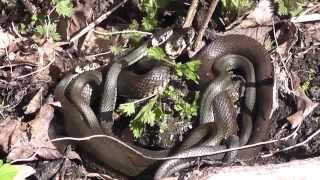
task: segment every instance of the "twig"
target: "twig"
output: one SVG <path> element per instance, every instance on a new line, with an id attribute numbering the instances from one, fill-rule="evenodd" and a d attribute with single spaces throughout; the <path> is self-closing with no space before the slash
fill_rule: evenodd
<path id="1" fill-rule="evenodd" d="M 305 140 L 304 141 L 292 146 L 282 149 L 281 151 L 287 151 L 294 148 L 304 145 L 307 143 L 316 136 L 320 133 L 320 129 L 319 129 L 311 135 Z"/>
<path id="2" fill-rule="evenodd" d="M 96 54 L 84 56 L 87 58 L 92 58 L 105 55 L 112 53 L 111 49 L 110 51 L 109 49 L 108 51 Z"/>
<path id="3" fill-rule="evenodd" d="M 320 21 L 320 14 L 314 13 L 316 14 L 300 15 L 301 16 L 291 18 L 291 20 L 290 21 L 294 23 L 303 23 L 313 21 Z"/>
<path id="4" fill-rule="evenodd" d="M 295 131 L 283 138 L 275 140 L 271 140 L 263 142 L 252 144 L 234 148 L 227 149 L 206 154 L 201 155 L 201 156 L 205 156 L 219 154 L 237 150 L 245 149 L 263 145 L 274 143 L 280 141 L 288 140 L 290 138 L 295 135 L 301 124 L 295 129 Z M 70 140 L 75 141 L 85 141 L 90 140 L 94 138 L 106 138 L 111 139 L 117 142 L 119 142 L 121 141 L 116 138 L 108 135 L 102 134 L 96 134 L 98 135 L 94 135 L 80 138 L 70 137 L 65 137 L 53 139 L 48 141 L 49 142 L 54 142 Z M 34 154 L 29 158 L 23 159 L 19 159 L 9 162 L 12 164 L 19 162 L 28 161 L 33 161 L 38 153 L 42 147 L 38 147 L 38 148 Z M 139 154 L 145 157 L 149 158 L 151 157 L 139 152 Z M 135 151 L 131 146 L 127 145 L 127 147 Z M 150 158 L 152 159 L 158 159 L 156 158 Z M 123 145 L 125 144 L 124 142 Z"/>
<path id="5" fill-rule="evenodd" d="M 317 5 L 314 5 L 306 10 L 299 15 L 305 15 L 311 12 L 313 12 L 317 10 L 320 6 L 320 4 L 315 4 Z"/>
<path id="6" fill-rule="evenodd" d="M 11 68 L 9 67 L 23 66 L 37 66 L 34 64 L 26 62 L 24 62 L 17 64 L 13 64 L 0 66 L 0 69 L 9 68 L 7 67 Z"/>
<path id="7" fill-rule="evenodd" d="M 118 4 L 109 11 L 103 14 L 94 21 L 89 24 L 77 34 L 71 38 L 69 42 L 74 42 L 81 37 L 91 29 L 93 29 L 96 25 L 100 23 L 104 20 L 111 14 L 127 2 L 129 0 L 124 0 Z"/>
<path id="8" fill-rule="evenodd" d="M 18 39 L 21 39 L 22 41 L 23 38 L 19 32 L 17 30 L 14 24 L 14 22 L 11 23 L 11 24 L 13 32 L 20 38 Z"/>
<path id="9" fill-rule="evenodd" d="M 183 26 L 183 28 L 186 28 L 191 26 L 195 15 L 196 13 L 199 2 L 199 0 L 193 0 L 191 6 L 189 7 L 187 16 L 185 22 Z"/>
<path id="10" fill-rule="evenodd" d="M 53 52 L 53 57 L 51 61 L 45 66 L 39 69 L 28 74 L 23 75 L 16 78 L 17 79 L 21 79 L 32 75 L 42 71 L 50 67 L 51 63 L 52 65 L 55 60 L 55 55 L 56 57 L 55 52 Z"/>
<path id="11" fill-rule="evenodd" d="M 137 104 L 135 103 L 139 103 L 143 101 L 147 100 L 156 96 L 158 94 L 155 94 L 157 93 L 153 94 L 149 96 L 145 97 L 141 99 L 139 99 L 131 103 Z"/>
<path id="12" fill-rule="evenodd" d="M 291 90 L 293 90 L 294 87 L 293 84 L 292 78 L 283 60 L 284 59 L 280 53 L 278 53 L 280 57 L 280 61 L 286 73 L 287 74 L 290 81 Z M 276 38 L 277 36 L 276 37 L 275 26 L 274 20 L 272 17 L 273 32 L 274 38 L 275 36 L 275 41 L 277 49 L 279 48 L 279 46 L 278 42 Z"/>
<path id="13" fill-rule="evenodd" d="M 127 30 L 112 32 L 103 32 L 94 30 L 93 32 L 97 33 L 98 34 L 110 36 L 111 35 L 122 34 L 137 33 L 148 36 L 152 35 L 152 33 L 148 32 L 133 30 Z"/>
<path id="14" fill-rule="evenodd" d="M 207 15 L 203 23 L 202 24 L 202 25 L 196 40 L 195 42 L 195 46 L 194 47 L 195 51 L 200 48 L 202 43 L 202 39 L 204 35 L 211 18 L 219 0 L 212 0 L 212 1 L 209 8 Z"/>
<path id="15" fill-rule="evenodd" d="M 285 148 L 280 150 L 275 151 L 271 153 L 265 155 L 262 157 L 269 157 L 275 155 L 277 153 L 287 151 L 295 148 L 301 146 L 305 145 L 316 136 L 320 133 L 320 129 L 319 129 L 316 131 L 305 140 L 304 141 L 299 143 Z"/>

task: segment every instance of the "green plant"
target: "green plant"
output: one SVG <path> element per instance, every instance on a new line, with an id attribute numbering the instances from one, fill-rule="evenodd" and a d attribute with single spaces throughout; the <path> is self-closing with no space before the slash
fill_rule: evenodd
<path id="1" fill-rule="evenodd" d="M 130 123 L 129 128 L 130 126 L 130 129 L 133 133 L 134 138 L 139 138 L 142 134 L 146 125 L 154 126 L 155 123 L 160 121 L 164 113 L 161 108 L 161 107 L 155 105 L 157 101 L 158 97 L 157 96 L 153 98 L 145 105 L 141 109 L 135 117 Z"/>
<path id="2" fill-rule="evenodd" d="M 302 6 L 305 2 L 305 0 L 278 0 L 274 1 L 277 2 L 278 6 L 278 13 L 281 15 L 291 15 L 295 16 L 299 14 L 302 10 Z"/>
<path id="3" fill-rule="evenodd" d="M 180 91 L 176 89 L 172 86 L 169 86 L 164 93 L 164 95 L 169 97 L 174 103 L 174 109 L 179 115 L 183 120 L 189 121 L 193 118 L 192 117 L 197 115 L 198 108 L 197 101 L 199 95 L 197 93 L 196 96 L 191 104 L 187 102 L 182 98 L 184 97 L 183 95 Z"/>
<path id="4" fill-rule="evenodd" d="M 142 30 L 147 31 L 152 31 L 158 24 L 157 18 L 158 10 L 161 8 L 163 8 L 169 4 L 170 0 L 139 0 L 139 7 L 141 11 L 143 14 L 142 23 L 141 21 Z M 135 30 L 137 30 L 136 28 Z"/>
<path id="5" fill-rule="evenodd" d="M 37 26 L 36 27 L 36 32 L 39 36 L 47 38 L 51 38 L 56 41 L 62 40 L 60 35 L 57 31 L 57 25 L 55 22 L 47 21 L 50 23 L 43 23 L 43 19 L 39 19 L 38 16 L 40 15 L 33 15 L 32 17 L 32 21 L 35 22 L 39 21 Z M 51 0 L 52 5 L 54 8 L 54 9 L 59 16 L 66 17 L 70 17 L 73 13 L 73 5 L 71 0 Z M 48 19 L 50 18 L 48 15 Z"/>
<path id="6" fill-rule="evenodd" d="M 183 77 L 187 79 L 187 80 L 191 80 L 195 82 L 196 83 L 198 83 L 198 79 L 197 70 L 200 64 L 200 61 L 198 60 L 192 60 L 188 62 L 183 64 L 181 63 L 177 63 L 173 61 L 172 61 L 168 58 L 167 57 L 163 49 L 159 47 L 153 47 L 148 49 L 148 56 L 153 59 L 166 62 L 167 63 L 173 66 L 174 66 L 176 74 L 180 77 Z"/>
<path id="7" fill-rule="evenodd" d="M 120 55 L 121 54 L 123 49 L 121 47 L 114 45 L 113 44 L 110 48 L 110 51 L 115 55 Z"/>
<path id="8" fill-rule="evenodd" d="M 158 5 L 158 0 L 140 0 L 139 3 L 140 8 L 141 10 L 144 14 L 144 16 L 142 20 L 142 26 L 143 30 L 150 31 L 152 31 L 157 24 L 157 17 L 156 19 L 157 11 L 159 6 Z"/>
<path id="9" fill-rule="evenodd" d="M 311 81 L 315 78 L 313 77 L 315 76 L 310 74 L 308 78 L 308 79 L 301 83 L 300 87 L 299 88 L 303 90 L 305 92 L 309 90 L 311 86 Z"/>
<path id="10" fill-rule="evenodd" d="M 181 63 L 176 63 L 175 70 L 176 70 L 176 74 L 180 77 L 184 77 L 188 80 L 192 80 L 194 82 L 198 84 L 198 80 L 199 78 L 197 74 L 197 69 L 199 68 L 200 62 L 199 60 L 190 60 L 192 61 L 183 64 Z"/>
<path id="11" fill-rule="evenodd" d="M 306 80 L 308 81 L 304 81 L 301 85 L 300 88 L 305 92 L 309 89 L 310 89 L 311 82 L 309 81 L 311 80 Z"/>
<path id="12" fill-rule="evenodd" d="M 61 38 L 60 34 L 58 33 L 57 32 L 57 24 L 53 23 L 47 23 L 43 25 L 37 25 L 36 28 L 36 32 L 38 35 L 38 36 L 47 38 L 51 38 L 56 41 L 60 40 Z"/>
<path id="13" fill-rule="evenodd" d="M 3 160 L 0 160 L 0 179 L 3 180 L 10 180 L 15 179 L 13 178 L 17 175 L 18 171 L 17 168 L 13 165 L 7 163 L 3 163 Z"/>
<path id="14" fill-rule="evenodd" d="M 234 17 L 240 16 L 244 13 L 252 6 L 252 1 L 250 0 L 221 0 L 223 9 L 227 16 Z"/>
<path id="15" fill-rule="evenodd" d="M 135 107 L 135 102 L 131 102 L 127 103 L 124 103 L 119 105 L 118 109 L 118 113 L 119 111 L 121 115 L 122 114 L 126 116 L 130 116 L 134 114 L 136 112 Z"/>
<path id="16" fill-rule="evenodd" d="M 158 96 L 157 96 L 151 100 L 144 106 L 141 109 L 135 117 L 130 123 L 130 128 L 133 133 L 134 138 L 139 138 L 142 134 L 145 127 L 147 125 L 153 126 L 156 122 L 160 122 L 161 118 L 165 115 L 160 106 L 155 106 Z M 195 60 L 183 64 L 181 63 L 177 63 L 168 59 L 163 49 L 158 47 L 148 48 L 148 56 L 153 59 L 165 62 L 173 66 L 174 66 L 176 74 L 180 77 L 184 77 L 185 79 L 195 81 L 193 82 L 198 83 L 198 79 L 197 70 L 201 61 Z M 181 119 L 185 120 L 190 121 L 192 117 L 197 115 L 197 111 L 198 107 L 197 103 L 197 96 L 191 104 L 187 102 L 183 99 L 183 94 L 171 86 L 170 86 L 164 91 L 163 96 L 169 97 L 174 103 L 174 109 L 179 115 Z M 131 116 L 136 112 L 135 107 L 135 103 L 142 101 L 139 100 L 135 102 L 126 103 L 119 105 L 118 112 L 127 116 Z M 163 130 L 166 126 L 161 122 L 160 132 L 163 132 Z"/>
<path id="17" fill-rule="evenodd" d="M 155 106 L 156 102 L 158 96 L 157 96 L 151 100 L 144 106 L 142 108 L 135 117 L 130 123 L 130 128 L 133 133 L 134 138 L 139 138 L 142 134 L 146 125 L 153 126 L 155 123 L 160 121 L 165 114 L 162 110 L 160 106 Z M 183 64 L 170 61 L 166 56 L 162 48 L 149 48 L 148 51 L 148 56 L 153 59 L 157 60 L 161 60 L 175 67 L 175 71 L 177 75 L 186 79 L 194 81 L 196 84 L 198 79 L 197 70 L 199 66 L 200 62 L 196 60 L 191 61 Z M 191 104 L 187 102 L 183 99 L 183 94 L 172 86 L 170 86 L 164 91 L 163 96 L 169 97 L 174 103 L 173 107 L 175 111 L 179 114 L 180 118 L 184 120 L 190 121 L 192 117 L 197 115 L 198 106 L 197 101 L 198 95 Z M 127 116 L 133 115 L 136 111 L 135 107 L 135 103 L 142 101 L 140 100 L 134 102 L 126 103 L 119 105 L 118 112 Z M 165 127 L 163 123 L 161 123 L 160 132 L 162 132 Z"/>
<path id="18" fill-rule="evenodd" d="M 58 15 L 64 17 L 70 17 L 72 15 L 73 11 L 73 5 L 71 1 L 72 0 L 53 0 L 51 1 Z"/>
<path id="19" fill-rule="evenodd" d="M 153 126 L 157 123 L 160 123 L 160 133 L 162 133 L 167 126 L 161 121 L 166 114 L 161 107 L 156 105 L 159 98 L 159 96 L 154 96 L 148 103 L 142 107 L 133 120 L 130 121 L 129 127 L 132 132 L 135 139 L 140 138 L 146 126 L 146 125 Z M 191 104 L 184 100 L 183 94 L 172 86 L 169 86 L 162 95 L 163 97 L 167 97 L 173 101 L 173 108 L 175 112 L 179 114 L 180 119 L 184 121 L 191 121 L 192 117 L 197 116 L 198 107 L 197 103 L 198 97 L 198 93 Z M 144 99 L 122 104 L 120 104 L 117 110 L 120 114 L 127 116 L 131 116 L 136 113 L 136 109 L 135 104 L 142 101 L 146 99 L 145 97 Z"/>
<path id="20" fill-rule="evenodd" d="M 133 19 L 128 28 L 128 30 L 134 30 L 138 31 L 140 29 L 143 31 L 152 31 L 158 24 L 157 16 L 159 8 L 163 8 L 167 6 L 171 0 L 139 0 L 139 2 L 138 6 L 143 15 L 141 24 L 138 23 L 137 20 Z M 141 33 L 131 33 L 129 34 L 124 34 L 123 37 L 126 37 L 131 39 L 135 43 L 139 42 L 143 36 Z"/>

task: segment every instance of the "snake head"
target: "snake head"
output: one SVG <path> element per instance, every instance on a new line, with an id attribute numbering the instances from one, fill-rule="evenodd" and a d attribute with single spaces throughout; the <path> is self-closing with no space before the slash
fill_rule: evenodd
<path id="1" fill-rule="evenodd" d="M 187 49 L 192 43 L 195 36 L 195 32 L 193 28 L 184 28 L 184 29 L 176 31 L 175 32 L 172 36 L 165 44 L 165 50 L 166 54 L 168 54 L 171 59 L 176 59 L 179 55 L 183 53 L 183 51 Z"/>

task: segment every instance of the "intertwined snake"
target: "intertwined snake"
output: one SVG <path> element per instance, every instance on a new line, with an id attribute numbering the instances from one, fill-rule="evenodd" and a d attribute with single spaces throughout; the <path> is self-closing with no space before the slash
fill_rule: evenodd
<path id="1" fill-rule="evenodd" d="M 234 114 L 227 97 L 223 98 L 223 92 L 230 87 L 231 81 L 227 72 L 230 70 L 239 70 L 246 80 L 249 85 L 246 89 L 244 107 L 240 135 L 240 145 L 257 142 L 264 138 L 270 122 L 269 116 L 271 112 L 272 100 L 273 69 L 267 53 L 263 47 L 256 41 L 248 37 L 241 35 L 228 35 L 226 36 L 218 37 L 200 51 L 195 57 L 201 61 L 201 64 L 198 72 L 201 86 L 205 88 L 202 96 L 200 112 L 200 126 L 193 131 L 174 155 L 170 156 L 168 151 L 156 151 L 148 150 L 135 146 L 131 144 L 127 144 L 116 138 L 111 129 L 112 123 L 111 115 L 115 107 L 115 103 L 117 94 L 118 78 L 121 74 L 122 70 L 141 58 L 146 55 L 146 50 L 150 45 L 151 41 L 148 41 L 127 55 L 113 62 L 104 79 L 100 72 L 86 72 L 78 76 L 73 74 L 68 74 L 58 85 L 55 91 L 56 97 L 61 101 L 64 115 L 66 129 L 69 135 L 77 137 L 89 136 L 95 134 L 107 134 L 109 138 L 97 138 L 80 144 L 83 150 L 87 151 L 101 161 L 122 173 L 131 176 L 136 176 L 158 160 L 165 160 L 185 158 L 210 155 L 216 150 L 227 148 L 223 145 L 219 145 L 221 141 L 238 133 L 235 124 Z M 104 81 L 102 92 L 99 117 L 97 117 L 89 104 L 82 100 L 79 95 L 86 84 L 94 85 L 98 87 L 102 87 L 102 81 Z M 167 169 L 179 161 L 177 160 L 165 162 L 168 164 L 157 172 L 156 178 L 167 174 Z M 216 110 L 215 119 L 216 120 L 212 121 L 212 109 Z M 137 82 L 143 78 L 149 78 L 149 75 L 137 77 Z M 221 159 L 222 155 L 217 155 L 216 158 Z M 196 144 L 197 146 L 193 148 L 189 148 Z M 200 138 L 205 142 L 199 142 Z M 247 152 L 240 152 L 240 155 L 245 153 Z M 252 126 L 252 118 L 254 122 Z"/>

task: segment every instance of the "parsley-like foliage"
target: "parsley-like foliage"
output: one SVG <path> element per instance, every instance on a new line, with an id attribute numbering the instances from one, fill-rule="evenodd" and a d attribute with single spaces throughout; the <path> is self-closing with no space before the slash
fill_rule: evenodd
<path id="1" fill-rule="evenodd" d="M 130 123 L 129 128 L 130 126 L 130 129 L 133 133 L 134 138 L 138 138 L 141 137 L 142 134 L 146 125 L 154 126 L 154 124 L 160 120 L 162 115 L 164 114 L 161 108 L 155 105 L 158 97 L 157 96 L 153 98 L 144 106 L 142 108 L 135 117 Z"/>
<path id="2" fill-rule="evenodd" d="M 52 0 L 52 3 L 56 10 L 57 14 L 63 17 L 70 17 L 72 15 L 73 11 L 73 5 L 71 1 L 72 0 Z"/>

